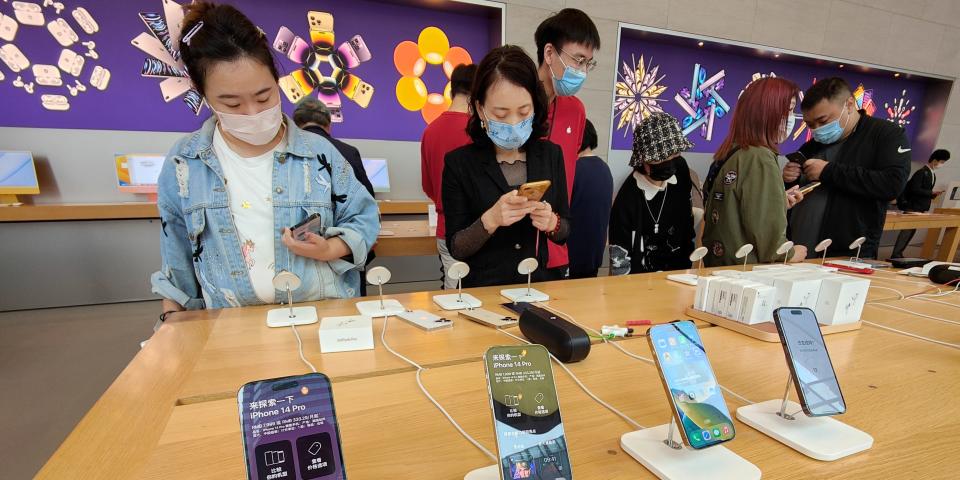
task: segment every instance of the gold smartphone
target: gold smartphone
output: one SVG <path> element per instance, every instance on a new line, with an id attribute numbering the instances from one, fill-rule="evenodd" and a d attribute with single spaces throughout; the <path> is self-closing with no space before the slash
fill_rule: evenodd
<path id="1" fill-rule="evenodd" d="M 814 182 L 812 183 L 807 185 L 799 190 L 800 193 L 804 195 L 812 191 L 821 185 L 821 183 L 819 182 Z"/>
<path id="2" fill-rule="evenodd" d="M 525 197 L 531 201 L 540 201 L 548 189 L 551 185 L 551 180 L 543 180 L 541 181 L 537 181 L 525 183 L 518 188 L 519 195 Z"/>

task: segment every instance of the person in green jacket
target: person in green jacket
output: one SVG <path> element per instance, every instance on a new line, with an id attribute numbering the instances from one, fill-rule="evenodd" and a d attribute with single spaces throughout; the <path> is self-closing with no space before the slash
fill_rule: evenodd
<path id="1" fill-rule="evenodd" d="M 710 267 L 743 263 L 743 259 L 736 259 L 735 254 L 744 244 L 752 244 L 754 248 L 747 258 L 747 263 L 767 263 L 781 258 L 775 252 L 786 240 L 787 210 L 803 198 L 797 187 L 785 192 L 780 172 L 778 144 L 786 140 L 795 123 L 794 110 L 800 90 L 795 84 L 782 78 L 767 77 L 750 84 L 739 99 L 733 113 L 728 134 L 716 153 L 704 186 L 705 211 L 702 244 L 710 250 L 703 262 Z M 806 256 L 806 247 L 796 246 L 790 261 L 802 261 Z"/>

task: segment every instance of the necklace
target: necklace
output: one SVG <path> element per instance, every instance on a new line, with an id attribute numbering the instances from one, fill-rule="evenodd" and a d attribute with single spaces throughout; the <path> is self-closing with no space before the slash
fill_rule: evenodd
<path id="1" fill-rule="evenodd" d="M 641 191 L 641 196 L 643 197 L 646 208 L 651 218 L 654 222 L 654 234 L 659 234 L 659 225 L 663 210 L 666 200 L 667 190 L 668 184 L 665 183 L 663 192 L 664 194 L 659 211 L 655 218 L 653 214 L 645 195 Z"/>

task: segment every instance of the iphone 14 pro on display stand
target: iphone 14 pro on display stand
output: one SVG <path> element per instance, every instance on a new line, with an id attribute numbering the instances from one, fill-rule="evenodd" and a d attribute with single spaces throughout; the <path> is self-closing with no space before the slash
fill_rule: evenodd
<path id="1" fill-rule="evenodd" d="M 809 416 L 827 416 L 845 413 L 846 408 L 838 380 L 823 338 L 818 321 L 814 312 L 808 308 L 793 308 L 785 307 L 774 310 L 774 323 L 779 334 L 791 375 L 804 413 Z"/>
<path id="2" fill-rule="evenodd" d="M 705 448 L 731 440 L 735 437 L 734 425 L 696 327 L 689 319 L 654 326 L 649 329 L 648 338 L 664 388 L 669 400 L 674 420 L 685 443 L 695 449 Z"/>
<path id="3" fill-rule="evenodd" d="M 483 355 L 493 413 L 499 461 L 500 479 L 572 480 L 572 474 L 567 445 L 548 351 L 541 345 L 493 346 Z"/>

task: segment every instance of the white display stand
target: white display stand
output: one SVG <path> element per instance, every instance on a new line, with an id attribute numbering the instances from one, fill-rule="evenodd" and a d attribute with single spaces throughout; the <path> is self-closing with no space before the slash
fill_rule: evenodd
<path id="1" fill-rule="evenodd" d="M 702 258 L 708 253 L 708 249 L 705 247 L 699 247 L 690 254 L 689 259 L 692 263 L 698 262 L 698 270 L 697 274 L 690 273 L 676 274 L 671 274 L 667 275 L 667 279 L 675 282 L 692 286 L 697 286 L 700 277 L 702 273 Z"/>
<path id="2" fill-rule="evenodd" d="M 287 307 L 268 310 L 266 323 L 268 327 L 287 327 L 297 325 L 306 325 L 318 322 L 318 315 L 315 307 L 311 306 L 293 307 L 292 296 L 292 291 L 301 287 L 301 281 L 299 277 L 291 272 L 287 271 L 281 271 L 272 280 L 274 288 L 286 292 L 287 300 Z"/>
<path id="3" fill-rule="evenodd" d="M 746 424 L 780 442 L 809 457 L 823 461 L 833 461 L 871 448 L 874 440 L 869 434 L 829 417 L 822 416 L 810 417 L 804 414 L 796 415 L 787 413 L 787 411 L 800 411 L 802 406 L 787 399 L 792 380 L 789 380 L 783 400 L 772 400 L 744 406 L 737 409 L 737 418 Z"/>
<path id="4" fill-rule="evenodd" d="M 318 322 L 318 314 L 314 306 L 292 307 L 287 308 L 269 309 L 266 322 L 268 327 L 288 327 L 294 325 L 306 325 Z"/>
<path id="5" fill-rule="evenodd" d="M 492 465 L 482 468 L 473 470 L 467 473 L 463 480 L 500 480 L 501 478 L 499 469 L 497 465 Z"/>
<path id="6" fill-rule="evenodd" d="M 531 282 L 532 274 L 538 267 L 538 261 L 534 258 L 527 258 L 520 262 L 517 270 L 520 275 L 527 275 L 527 287 L 523 288 L 505 289 L 500 292 L 502 296 L 516 303 L 523 302 L 531 303 L 548 301 L 550 297 L 546 294 L 535 289 L 531 288 Z"/>
<path id="7" fill-rule="evenodd" d="M 687 448 L 673 440 L 673 421 L 671 423 L 627 433 L 621 437 L 621 448 L 659 478 L 666 480 L 681 480 L 701 478 L 709 478 L 713 480 L 756 480 L 761 478 L 761 471 L 754 465 L 721 445 L 717 445 L 699 450 Z"/>
<path id="8" fill-rule="evenodd" d="M 360 314 L 370 317 L 382 317 L 393 316 L 403 312 L 406 310 L 399 301 L 392 299 L 384 299 L 383 294 L 382 285 L 390 280 L 391 274 L 385 267 L 378 266 L 369 270 L 366 275 L 367 282 L 378 286 L 379 296 L 379 300 L 357 302 L 356 307 Z"/>
<path id="9" fill-rule="evenodd" d="M 667 280 L 673 281 L 675 282 L 692 286 L 697 286 L 699 277 L 697 274 L 687 273 L 682 274 L 671 274 L 667 275 Z"/>
<path id="10" fill-rule="evenodd" d="M 458 310 L 478 308 L 482 306 L 482 302 L 474 296 L 462 293 L 462 280 L 469 272 L 469 267 L 466 263 L 460 262 L 454 262 L 447 270 L 448 277 L 457 281 L 457 287 L 458 293 L 454 294 L 437 295 L 433 297 L 433 301 L 444 310 Z"/>

